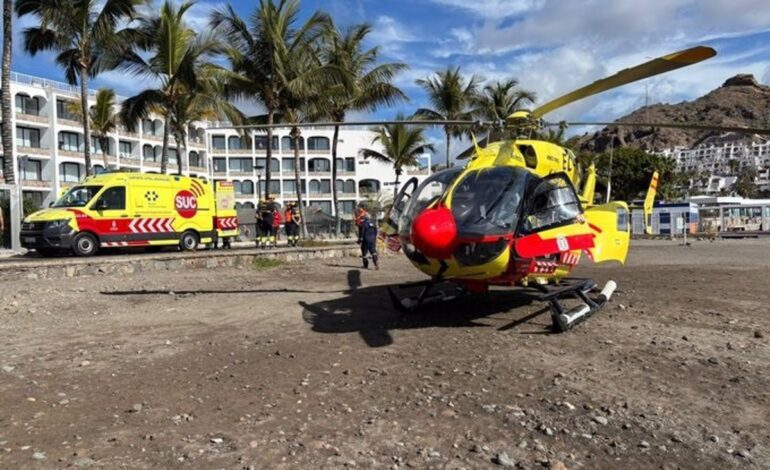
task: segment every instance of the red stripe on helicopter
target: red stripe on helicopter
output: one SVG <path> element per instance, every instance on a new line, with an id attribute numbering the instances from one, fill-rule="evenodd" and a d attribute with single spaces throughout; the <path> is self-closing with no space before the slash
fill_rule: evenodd
<path id="1" fill-rule="evenodd" d="M 537 233 L 520 238 L 515 241 L 515 248 L 518 255 L 523 258 L 532 258 L 549 255 L 560 252 L 565 251 L 589 249 L 594 247 L 594 234 L 583 234 L 544 239 Z"/>
<path id="2" fill-rule="evenodd" d="M 589 227 L 590 228 L 597 233 L 602 233 L 602 229 L 594 224 L 588 223 Z"/>

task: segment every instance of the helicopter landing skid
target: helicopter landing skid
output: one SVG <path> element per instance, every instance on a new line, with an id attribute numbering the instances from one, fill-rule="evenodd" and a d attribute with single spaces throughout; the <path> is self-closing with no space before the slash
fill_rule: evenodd
<path id="1" fill-rule="evenodd" d="M 551 310 L 553 325 L 556 331 L 563 332 L 568 330 L 585 320 L 600 310 L 611 297 L 617 287 L 616 283 L 612 280 L 608 281 L 596 297 L 588 294 L 599 289 L 596 282 L 590 279 L 567 279 L 563 285 L 552 288 L 545 286 L 538 286 L 539 290 L 543 293 L 538 300 L 548 302 Z M 577 298 L 581 301 L 580 305 L 566 310 L 560 301 L 565 298 Z"/>
<path id="2" fill-rule="evenodd" d="M 445 282 L 429 280 L 415 283 L 398 285 L 398 289 L 421 287 L 420 293 L 414 297 L 400 298 L 393 289 L 392 287 L 388 287 L 388 292 L 391 302 L 398 311 L 404 314 L 414 313 L 421 308 L 429 305 L 451 301 L 461 297 L 467 294 L 465 290 L 456 285 L 448 291 L 435 288 L 436 286 Z"/>

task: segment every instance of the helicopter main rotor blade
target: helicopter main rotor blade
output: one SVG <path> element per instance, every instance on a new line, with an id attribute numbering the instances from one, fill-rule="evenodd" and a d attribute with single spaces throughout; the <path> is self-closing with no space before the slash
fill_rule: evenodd
<path id="1" fill-rule="evenodd" d="M 731 132 L 747 134 L 770 135 L 770 129 L 766 128 L 757 128 L 737 126 L 730 126 L 703 124 L 671 123 L 655 123 L 627 122 L 565 122 L 570 126 L 595 126 L 618 127 L 648 127 L 669 128 L 689 130 Z M 561 125 L 558 123 L 548 123 L 547 126 L 556 126 Z"/>
<path id="2" fill-rule="evenodd" d="M 716 51 L 712 47 L 698 46 L 657 58 L 637 66 L 623 70 L 609 77 L 604 78 L 555 99 L 533 110 L 530 114 L 532 118 L 539 119 L 547 113 L 571 103 L 585 98 L 620 86 L 703 61 L 716 55 Z"/>
<path id="3" fill-rule="evenodd" d="M 483 121 L 459 120 L 394 120 L 392 121 L 384 120 L 382 121 L 364 121 L 342 122 L 289 123 L 265 124 L 226 125 L 210 128 L 210 130 L 225 130 L 232 129 L 239 130 L 243 129 L 248 130 L 260 130 L 297 127 L 298 128 L 333 127 L 337 126 L 342 127 L 379 126 L 397 124 L 423 126 L 442 126 L 446 125 L 465 126 L 485 126 L 494 124 Z"/>

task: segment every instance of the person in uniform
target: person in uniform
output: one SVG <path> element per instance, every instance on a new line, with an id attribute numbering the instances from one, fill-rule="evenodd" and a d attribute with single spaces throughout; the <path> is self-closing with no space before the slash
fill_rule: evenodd
<path id="1" fill-rule="evenodd" d="M 272 213 L 273 217 L 272 228 L 272 238 L 271 240 L 273 247 L 277 247 L 277 242 L 282 221 L 282 217 L 277 205 L 273 199 L 272 206 Z"/>
<path id="2" fill-rule="evenodd" d="M 284 215 L 285 230 L 287 238 L 287 242 L 288 246 L 293 246 L 294 228 L 295 224 L 293 220 L 293 211 L 294 203 L 287 203 Z"/>
<path id="3" fill-rule="evenodd" d="M 262 200 L 260 200 L 257 205 L 255 212 L 255 218 L 256 222 L 255 227 L 255 244 L 257 248 L 263 247 L 263 239 L 264 235 L 263 230 L 263 226 L 262 213 L 265 202 Z"/>
<path id="4" fill-rule="evenodd" d="M 368 258 L 370 254 L 376 270 L 379 270 L 378 257 L 376 249 L 378 229 L 366 210 L 361 208 L 357 217 L 358 229 L 358 242 L 361 248 L 363 267 L 368 270 L 369 262 Z"/>
<path id="5" fill-rule="evenodd" d="M 274 216 L 274 199 L 272 198 L 264 202 L 266 203 L 261 207 L 260 214 L 262 221 L 262 229 L 263 235 L 261 239 L 261 244 L 263 248 L 265 248 L 275 243 L 275 235 L 273 226 Z"/>

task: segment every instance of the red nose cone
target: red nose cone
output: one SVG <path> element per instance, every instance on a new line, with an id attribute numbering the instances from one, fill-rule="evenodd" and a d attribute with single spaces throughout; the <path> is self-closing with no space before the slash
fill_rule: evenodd
<path id="1" fill-rule="evenodd" d="M 425 210 L 417 216 L 413 222 L 411 230 L 411 236 L 412 242 L 416 248 L 426 256 L 432 258 L 445 259 L 450 258 L 454 250 L 457 239 L 457 229 L 455 221 L 450 210 L 444 207 Z"/>

